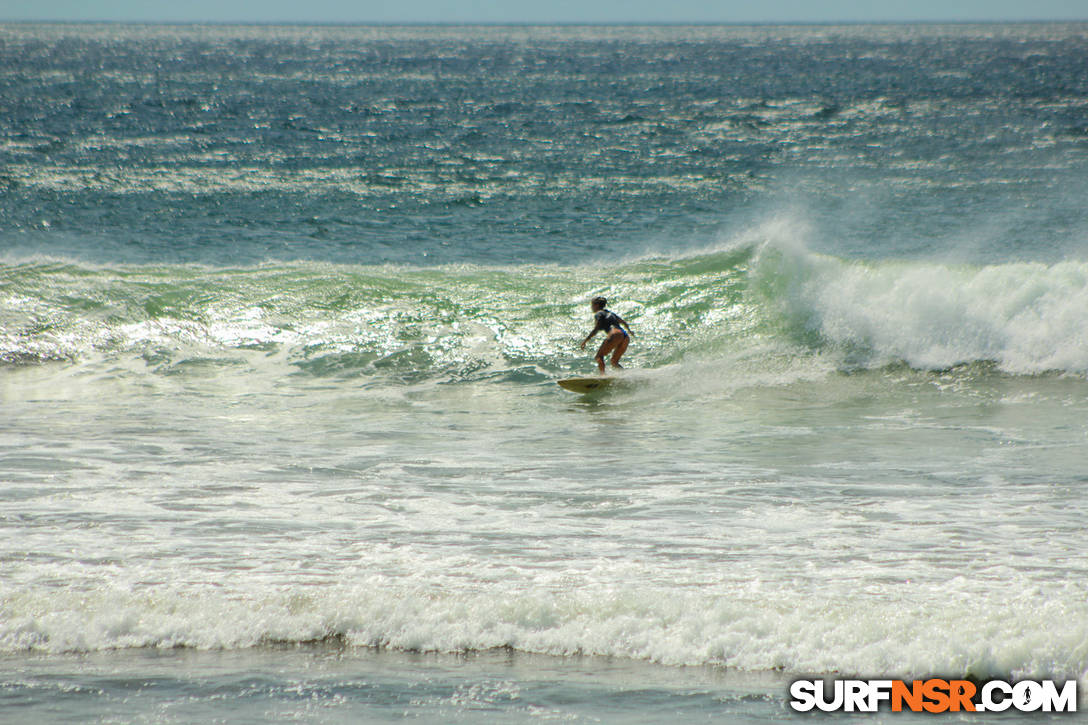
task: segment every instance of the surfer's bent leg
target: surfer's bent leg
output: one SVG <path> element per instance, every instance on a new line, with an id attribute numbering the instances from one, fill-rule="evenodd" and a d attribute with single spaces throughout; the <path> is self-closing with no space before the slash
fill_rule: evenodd
<path id="1" fill-rule="evenodd" d="M 627 350 L 630 340 L 628 335 L 621 332 L 618 335 L 618 342 L 613 351 L 611 362 L 612 366 L 616 368 L 621 368 L 619 361 L 622 356 Z"/>
<path id="2" fill-rule="evenodd" d="M 608 335 L 597 351 L 595 358 L 599 368 L 599 372 L 603 374 L 605 371 L 605 358 L 609 353 L 615 349 L 618 343 L 615 331 Z"/>
<path id="3" fill-rule="evenodd" d="M 609 352 L 613 353 L 611 362 L 613 367 L 620 368 L 618 362 L 620 358 L 626 350 L 629 343 L 628 336 L 619 328 L 614 328 L 602 344 L 597 352 L 596 359 L 599 369 L 602 374 L 605 372 L 605 358 Z"/>

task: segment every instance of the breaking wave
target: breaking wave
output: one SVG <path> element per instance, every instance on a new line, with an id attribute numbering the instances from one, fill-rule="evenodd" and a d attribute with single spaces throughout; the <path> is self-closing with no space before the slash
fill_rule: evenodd
<path id="1" fill-rule="evenodd" d="M 95 268 L 47 260 L 0 266 L 0 364 L 21 365 L 55 361 L 83 364 L 128 357 L 155 373 L 178 373 L 193 365 L 248 369 L 275 365 L 280 373 L 367 379 L 379 383 L 475 381 L 503 377 L 532 380 L 587 368 L 587 359 L 574 346 L 589 327 L 588 299 L 603 293 L 638 332 L 630 357 L 636 366 L 652 368 L 715 356 L 728 360 L 769 355 L 819 359 L 835 368 L 876 368 L 900 362 L 920 370 L 942 370 L 977 362 L 991 363 L 1004 373 L 1029 375 L 1054 372 L 1088 375 L 1088 263 L 1070 260 L 1053 264 L 1015 263 L 976 266 L 917 261 L 863 261 L 817 254 L 790 240 L 770 237 L 701 254 L 636 259 L 610 269 L 591 266 L 452 267 L 360 267 L 301 262 L 236 269 L 181 266 Z"/>

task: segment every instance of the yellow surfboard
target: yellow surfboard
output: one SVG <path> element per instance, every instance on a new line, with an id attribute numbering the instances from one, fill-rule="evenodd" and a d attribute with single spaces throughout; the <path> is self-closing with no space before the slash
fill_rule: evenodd
<path id="1" fill-rule="evenodd" d="M 606 388 L 613 384 L 617 379 L 616 377 L 606 376 L 599 376 L 595 377 L 586 377 L 563 379 L 557 381 L 558 385 L 568 391 L 579 393 L 588 393 L 598 391 Z"/>

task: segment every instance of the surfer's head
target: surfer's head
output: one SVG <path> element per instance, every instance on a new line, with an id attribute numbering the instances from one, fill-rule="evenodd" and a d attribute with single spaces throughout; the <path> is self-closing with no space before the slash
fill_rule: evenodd
<path id="1" fill-rule="evenodd" d="M 602 296 L 594 297 L 591 303 L 591 307 L 593 311 L 598 311 L 605 308 L 607 306 L 607 302 L 606 298 Z"/>

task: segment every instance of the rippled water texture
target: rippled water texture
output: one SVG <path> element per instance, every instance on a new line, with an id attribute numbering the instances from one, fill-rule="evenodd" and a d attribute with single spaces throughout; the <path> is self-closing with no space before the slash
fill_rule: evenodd
<path id="1" fill-rule="evenodd" d="M 554 719 L 657 723 L 674 717 L 728 721 L 786 720 L 785 687 L 802 674 L 1084 679 L 1088 666 L 1085 501 L 1088 425 L 1087 26 L 1008 26 L 553 28 L 0 26 L 0 686 L 0 719 L 263 722 L 417 718 L 428 722 Z M 579 351 L 596 294 L 633 326 L 620 384 L 588 397 L 559 390 L 556 378 L 593 373 L 592 353 Z"/>

